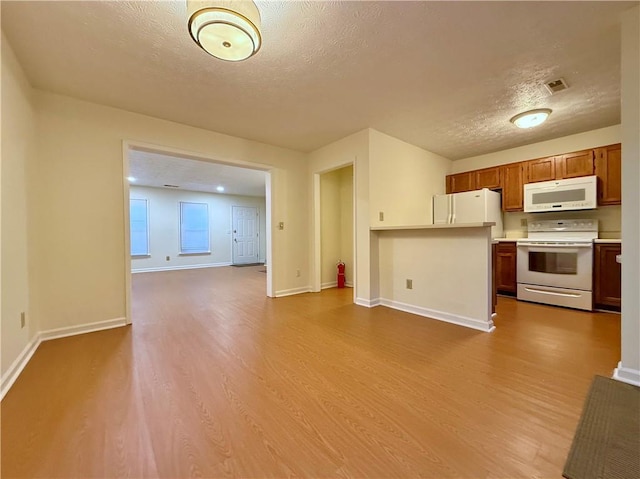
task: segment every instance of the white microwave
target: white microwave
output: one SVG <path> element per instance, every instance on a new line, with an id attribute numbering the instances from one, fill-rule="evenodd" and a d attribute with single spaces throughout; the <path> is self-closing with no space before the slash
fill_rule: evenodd
<path id="1" fill-rule="evenodd" d="M 533 183 L 524 184 L 524 212 L 538 212 L 559 211 L 593 209 L 597 208 L 597 176 L 591 176 Z"/>

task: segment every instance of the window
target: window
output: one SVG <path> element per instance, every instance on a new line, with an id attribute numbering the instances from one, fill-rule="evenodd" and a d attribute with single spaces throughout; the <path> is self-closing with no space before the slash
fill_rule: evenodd
<path id="1" fill-rule="evenodd" d="M 209 236 L 209 224 L 208 205 L 205 203 L 180 202 L 180 254 L 210 253 Z"/>
<path id="2" fill-rule="evenodd" d="M 148 203 L 147 199 L 130 199 L 130 230 L 131 256 L 149 256 Z"/>

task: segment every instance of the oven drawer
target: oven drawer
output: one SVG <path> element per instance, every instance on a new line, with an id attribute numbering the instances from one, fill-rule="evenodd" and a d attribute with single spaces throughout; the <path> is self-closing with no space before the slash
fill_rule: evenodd
<path id="1" fill-rule="evenodd" d="M 517 294 L 517 299 L 521 300 L 566 307 L 590 311 L 592 310 L 592 295 L 591 291 L 576 290 L 518 283 Z"/>

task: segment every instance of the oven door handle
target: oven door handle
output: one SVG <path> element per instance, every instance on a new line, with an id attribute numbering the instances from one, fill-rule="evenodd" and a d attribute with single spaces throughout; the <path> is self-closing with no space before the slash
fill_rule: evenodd
<path id="1" fill-rule="evenodd" d="M 538 243 L 518 243 L 516 247 L 523 247 L 532 248 L 530 247 L 539 248 L 546 248 L 547 250 L 551 250 L 559 248 L 591 248 L 593 247 L 591 243 L 587 244 L 562 244 L 560 243 L 552 245 L 542 245 Z"/>

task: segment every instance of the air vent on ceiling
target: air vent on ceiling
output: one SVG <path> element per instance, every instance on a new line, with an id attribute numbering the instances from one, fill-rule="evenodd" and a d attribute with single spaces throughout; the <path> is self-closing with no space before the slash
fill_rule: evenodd
<path id="1" fill-rule="evenodd" d="M 171 188 L 179 188 L 179 186 L 178 185 L 165 184 L 162 186 L 166 187 Z"/>
<path id="2" fill-rule="evenodd" d="M 560 78 L 561 79 L 553 80 L 548 82 L 544 85 L 551 95 L 562 91 L 567 89 L 569 87 L 568 86 L 564 79 Z"/>

